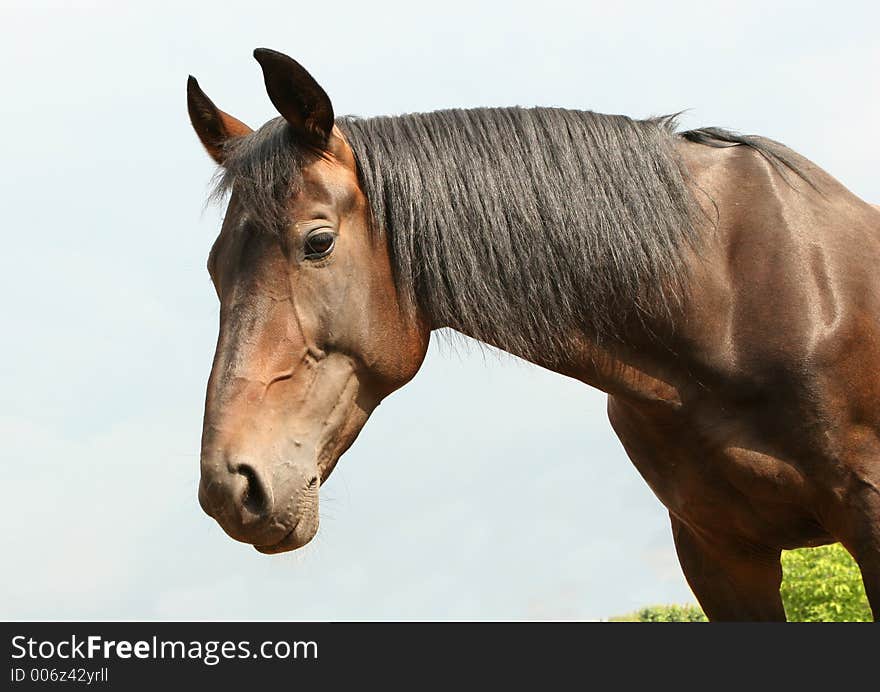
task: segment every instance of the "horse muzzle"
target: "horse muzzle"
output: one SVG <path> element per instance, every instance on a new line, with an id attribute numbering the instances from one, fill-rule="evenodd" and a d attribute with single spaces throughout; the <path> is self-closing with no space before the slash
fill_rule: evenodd
<path id="1" fill-rule="evenodd" d="M 269 465 L 239 458 L 221 456 L 201 458 L 201 478 L 198 495 L 200 504 L 205 512 L 217 521 L 228 535 L 236 540 L 254 545 L 258 551 L 271 554 L 293 550 L 307 544 L 317 532 L 319 520 L 319 506 L 318 493 L 320 480 L 316 470 L 312 471 L 308 465 L 283 460 Z"/>

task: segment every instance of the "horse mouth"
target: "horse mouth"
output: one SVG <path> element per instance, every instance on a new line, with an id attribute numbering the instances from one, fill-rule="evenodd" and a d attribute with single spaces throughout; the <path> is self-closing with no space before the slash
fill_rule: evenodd
<path id="1" fill-rule="evenodd" d="M 273 554 L 293 549 L 293 547 L 287 547 L 294 535 L 298 521 L 297 524 L 291 529 L 278 541 L 274 543 L 265 545 L 254 545 L 254 548 L 259 552 L 266 554 Z"/>
<path id="2" fill-rule="evenodd" d="M 270 544 L 255 544 L 254 547 L 258 552 L 265 554 L 276 554 L 291 551 L 301 547 L 308 543 L 314 535 L 316 530 L 298 533 L 297 530 L 300 526 L 301 522 L 298 520 L 290 530 L 277 542 Z"/>

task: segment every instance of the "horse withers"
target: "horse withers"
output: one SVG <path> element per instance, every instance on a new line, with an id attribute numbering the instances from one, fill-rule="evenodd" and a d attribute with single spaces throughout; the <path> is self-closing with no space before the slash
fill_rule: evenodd
<path id="1" fill-rule="evenodd" d="M 318 490 L 381 400 L 417 374 L 433 330 L 448 327 L 607 392 L 609 421 L 638 470 L 668 510 L 683 573 L 712 620 L 782 620 L 785 616 L 780 595 L 780 550 L 840 541 L 857 559 L 875 616 L 880 617 L 880 233 L 880 213 L 813 164 L 777 142 L 711 128 L 676 133 L 674 118 L 643 120 L 564 109 L 483 108 L 365 119 L 336 117 L 325 91 L 296 61 L 275 51 L 257 49 L 267 91 L 280 116 L 255 131 L 217 108 L 190 77 L 187 104 L 194 129 L 221 171 L 218 193 L 229 193 L 228 209 L 207 263 L 220 303 L 220 332 L 205 404 L 199 501 L 229 535 L 269 554 L 301 547 L 318 531 Z"/>

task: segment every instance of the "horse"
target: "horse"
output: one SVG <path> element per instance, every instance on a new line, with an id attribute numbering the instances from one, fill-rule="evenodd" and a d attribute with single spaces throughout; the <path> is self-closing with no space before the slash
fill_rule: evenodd
<path id="1" fill-rule="evenodd" d="M 780 551 L 840 541 L 858 562 L 875 619 L 880 614 L 880 213 L 812 162 L 773 140 L 710 127 L 680 132 L 674 117 L 644 119 L 557 108 L 476 108 L 370 118 L 336 117 L 328 94 L 296 60 L 269 49 L 256 49 L 267 93 L 279 116 L 255 130 L 216 107 L 190 75 L 187 107 L 196 135 L 219 168 L 215 194 L 229 201 L 221 229 L 208 257 L 208 269 L 220 303 L 219 335 L 206 395 L 200 461 L 199 502 L 230 536 L 270 555 L 304 546 L 319 529 L 319 490 L 382 399 L 408 382 L 420 368 L 433 330 L 453 330 L 606 392 L 609 422 L 639 473 L 668 510 L 677 555 L 691 589 L 710 620 L 782 620 Z"/>

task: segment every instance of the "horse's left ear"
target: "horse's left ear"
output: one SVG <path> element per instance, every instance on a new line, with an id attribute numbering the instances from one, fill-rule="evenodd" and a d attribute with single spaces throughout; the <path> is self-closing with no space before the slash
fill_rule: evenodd
<path id="1" fill-rule="evenodd" d="M 193 76 L 189 76 L 187 84 L 187 106 L 192 125 L 202 143 L 215 162 L 222 165 L 225 157 L 225 146 L 230 140 L 247 135 L 252 132 L 251 128 L 232 116 L 220 110 L 201 89 L 197 81 Z"/>
<path id="2" fill-rule="evenodd" d="M 297 62 L 285 54 L 265 48 L 259 48 L 254 51 L 254 56 L 262 67 L 267 91 L 273 104 L 305 144 L 323 149 L 328 142 L 334 123 L 334 115 L 331 102 L 325 91 L 309 73 Z"/>

